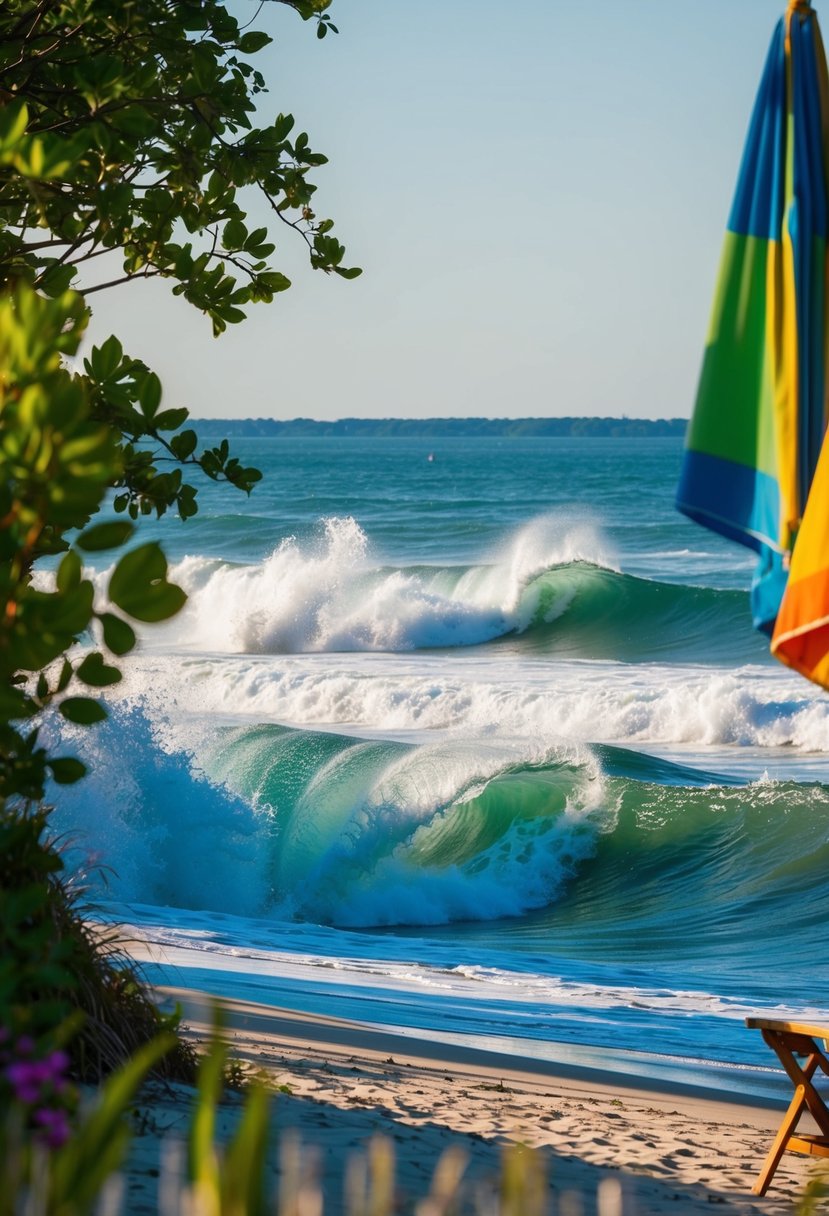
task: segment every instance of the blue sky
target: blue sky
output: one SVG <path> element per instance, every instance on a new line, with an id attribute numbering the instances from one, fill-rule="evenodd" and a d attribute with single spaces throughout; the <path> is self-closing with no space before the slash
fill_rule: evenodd
<path id="1" fill-rule="evenodd" d="M 364 267 L 363 277 L 350 283 L 311 272 L 287 229 L 279 232 L 276 262 L 295 286 L 216 341 L 207 320 L 158 284 L 134 285 L 95 298 L 94 338 L 116 332 L 163 377 L 166 405 L 188 405 L 195 417 L 490 416 L 602 414 L 644 417 L 688 416 L 692 406 L 724 229 L 753 98 L 772 30 L 786 0 L 584 0 L 527 0 L 518 6 L 486 0 L 336 0 L 330 12 L 341 33 L 322 40 L 283 6 L 266 4 L 256 23 L 277 40 L 255 59 L 270 82 L 262 113 L 290 112 L 331 163 L 318 172 L 317 213 L 334 217 L 350 263 Z"/>

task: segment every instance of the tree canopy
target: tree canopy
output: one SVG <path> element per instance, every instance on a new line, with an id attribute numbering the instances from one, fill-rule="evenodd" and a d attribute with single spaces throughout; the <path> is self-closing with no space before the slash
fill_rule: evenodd
<path id="1" fill-rule="evenodd" d="M 247 229 L 244 192 L 255 189 L 274 217 L 296 230 L 308 244 L 312 267 L 353 278 L 360 270 L 343 267 L 344 248 L 332 234 L 333 221 L 316 217 L 312 204 L 315 188 L 308 173 L 327 162 L 288 114 L 280 113 L 266 126 L 254 125 L 258 97 L 267 90 L 262 74 L 246 60 L 272 41 L 267 33 L 243 28 L 218 0 L 40 0 L 9 0 L 0 13 L 0 52 L 3 64 L 0 122 L 0 283 L 23 279 L 52 297 L 81 282 L 84 297 L 131 278 L 171 278 L 173 290 L 210 316 L 216 334 L 243 318 L 246 305 L 271 299 L 291 284 L 269 261 L 276 248 L 266 227 Z M 319 33 L 333 28 L 324 12 L 331 0 L 277 0 L 318 22 Z M 94 274 L 98 258 L 117 250 L 118 269 L 105 256 L 103 276 Z"/>

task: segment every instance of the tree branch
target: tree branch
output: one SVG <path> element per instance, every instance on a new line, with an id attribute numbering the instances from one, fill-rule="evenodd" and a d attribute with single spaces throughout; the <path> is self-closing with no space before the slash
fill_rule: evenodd
<path id="1" fill-rule="evenodd" d="M 132 274 L 127 274 L 118 278 L 86 288 L 82 289 L 80 294 L 84 296 L 141 278 L 149 278 L 162 276 L 164 272 L 159 269 L 148 269 Z"/>

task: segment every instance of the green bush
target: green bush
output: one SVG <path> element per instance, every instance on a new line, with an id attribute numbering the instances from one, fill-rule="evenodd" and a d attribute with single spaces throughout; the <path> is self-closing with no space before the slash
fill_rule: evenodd
<path id="1" fill-rule="evenodd" d="M 128 1059 L 140 1045 L 175 1027 L 175 1020 L 163 1016 L 149 997 L 135 968 L 118 947 L 114 934 L 108 937 L 84 920 L 78 905 L 82 892 L 65 876 L 60 852 L 48 835 L 48 807 L 7 807 L 0 821 L 0 1025 L 7 1043 L 30 1040 L 39 1059 L 66 1045 L 76 1078 L 95 1081 Z M 178 1040 L 175 1049 L 165 1054 L 161 1072 L 184 1079 L 193 1079 L 196 1059 L 190 1044 Z M 9 1090 L 0 1075 L 0 1103 Z"/>
<path id="2" fill-rule="evenodd" d="M 42 715 L 55 709 L 68 721 L 92 725 L 106 713 L 92 693 L 121 678 L 113 661 L 135 643 L 132 621 L 162 619 L 177 611 L 186 597 L 166 579 L 166 561 L 156 545 L 142 545 L 117 559 L 109 584 L 107 609 L 98 608 L 92 581 L 83 575 L 82 554 L 118 547 L 132 535 L 133 525 L 124 521 L 87 526 L 123 465 L 111 427 L 94 419 L 88 383 L 64 367 L 63 356 L 76 354 L 87 316 L 81 300 L 71 293 L 49 300 L 24 283 L 0 298 L 0 458 L 4 474 L 0 490 L 0 595 L 4 610 L 0 632 L 0 1025 L 15 1042 L 22 1036 L 32 1038 L 42 1053 L 52 1050 L 58 1037 L 69 1035 L 78 1076 L 100 1075 L 163 1025 L 130 967 L 86 927 L 78 911 L 78 891 L 65 878 L 62 859 L 48 833 L 49 809 L 41 803 L 49 776 L 58 786 L 78 780 L 86 769 L 76 757 L 53 754 L 40 742 Z M 36 561 L 45 556 L 60 556 L 51 588 L 33 578 Z M 75 647 L 80 635 L 93 628 L 100 630 L 101 647 L 79 655 Z M 183 1048 L 176 1063 L 187 1070 L 190 1053 Z"/>

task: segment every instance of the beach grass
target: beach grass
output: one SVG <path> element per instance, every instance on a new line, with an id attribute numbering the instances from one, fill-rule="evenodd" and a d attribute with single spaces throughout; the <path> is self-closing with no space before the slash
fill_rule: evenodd
<path id="1" fill-rule="evenodd" d="M 68 876 L 64 861 L 65 844 L 50 831 L 50 807 L 6 803 L 0 818 L 0 1025 L 6 1038 L 5 1053 L 13 1055 L 16 1043 L 24 1042 L 23 1055 L 44 1056 L 58 1048 L 68 1051 L 74 1078 L 92 1083 L 101 1080 L 161 1033 L 174 1030 L 178 1016 L 160 1013 L 116 929 L 104 930 L 82 914 L 87 893 L 82 880 Z M 194 1079 L 196 1060 L 192 1045 L 177 1036 L 156 1067 L 165 1075 L 183 1080 Z"/>

